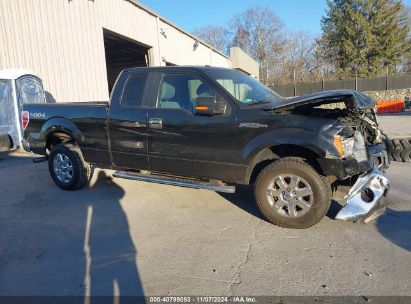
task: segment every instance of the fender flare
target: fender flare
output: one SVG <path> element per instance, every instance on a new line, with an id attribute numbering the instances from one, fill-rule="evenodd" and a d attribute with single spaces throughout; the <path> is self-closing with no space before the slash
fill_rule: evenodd
<path id="1" fill-rule="evenodd" d="M 60 117 L 52 118 L 44 123 L 40 131 L 39 138 L 44 141 L 44 145 L 46 145 L 47 139 L 51 134 L 57 132 L 66 134 L 72 138 L 77 144 L 81 144 L 84 140 L 84 136 L 74 123 L 70 120 L 65 118 Z"/>
<path id="2" fill-rule="evenodd" d="M 245 180 L 247 184 L 250 180 L 251 176 L 256 165 L 264 161 L 270 161 L 281 158 L 280 156 L 275 154 L 272 150 L 276 147 L 285 146 L 283 145 L 300 147 L 311 152 L 319 158 L 324 157 L 330 144 L 326 139 L 318 133 L 305 129 L 285 128 L 281 128 L 264 133 L 253 139 L 243 150 L 242 157 L 247 166 Z"/>

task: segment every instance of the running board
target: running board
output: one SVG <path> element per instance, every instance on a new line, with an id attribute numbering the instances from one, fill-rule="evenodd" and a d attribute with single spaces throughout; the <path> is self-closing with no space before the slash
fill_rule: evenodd
<path id="1" fill-rule="evenodd" d="M 204 189 L 218 192 L 231 193 L 235 193 L 235 186 L 220 185 L 216 185 L 216 184 L 198 181 L 185 179 L 176 178 L 164 176 L 147 175 L 143 174 L 127 172 L 120 171 L 116 171 L 113 175 L 114 177 L 132 180 L 143 181 L 154 183 L 184 187 L 200 189 Z"/>
<path id="2" fill-rule="evenodd" d="M 44 162 L 48 160 L 48 157 L 46 156 L 41 157 L 33 158 L 32 161 L 33 163 L 37 163 Z"/>

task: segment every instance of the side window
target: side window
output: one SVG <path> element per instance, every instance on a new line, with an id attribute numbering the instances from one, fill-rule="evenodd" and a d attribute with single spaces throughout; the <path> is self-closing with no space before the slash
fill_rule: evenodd
<path id="1" fill-rule="evenodd" d="M 190 112 L 194 112 L 194 107 L 197 97 L 214 96 L 216 95 L 215 90 L 207 83 L 200 78 L 194 75 L 184 74 L 168 74 L 163 76 L 163 78 L 160 87 L 157 108 L 178 109 L 184 109 Z"/>
<path id="2" fill-rule="evenodd" d="M 190 99 L 191 99 L 193 104 L 195 104 L 196 99 L 199 97 L 214 97 L 216 96 L 216 92 L 213 87 L 212 87 L 207 83 L 199 79 L 191 79 L 193 80 L 189 80 Z"/>
<path id="3" fill-rule="evenodd" d="M 126 84 L 124 88 L 123 95 L 121 101 L 121 105 L 126 106 L 133 107 L 137 107 L 143 105 L 143 96 L 146 83 L 148 77 L 148 73 L 132 73 L 128 78 Z"/>

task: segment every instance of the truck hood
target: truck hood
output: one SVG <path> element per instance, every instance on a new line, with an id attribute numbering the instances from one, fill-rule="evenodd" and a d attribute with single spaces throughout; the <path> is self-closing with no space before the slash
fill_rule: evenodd
<path id="1" fill-rule="evenodd" d="M 312 106 L 329 104 L 339 102 L 347 102 L 351 103 L 355 107 L 361 109 L 370 109 L 375 107 L 375 103 L 372 98 L 365 94 L 354 90 L 334 90 L 330 91 L 326 91 L 309 94 L 288 99 L 284 99 L 281 103 L 275 105 L 272 110 L 277 111 L 290 110 L 301 106 L 308 105 L 312 105 Z"/>

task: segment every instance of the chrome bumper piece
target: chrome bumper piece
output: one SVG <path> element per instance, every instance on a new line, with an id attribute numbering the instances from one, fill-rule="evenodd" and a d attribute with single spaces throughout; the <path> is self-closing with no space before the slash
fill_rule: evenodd
<path id="1" fill-rule="evenodd" d="M 367 223 L 384 213 L 386 207 L 383 198 L 388 192 L 390 184 L 389 178 L 382 172 L 377 164 L 375 164 L 371 172 L 361 175 L 345 197 L 346 204 L 337 215 L 336 219 L 347 221 L 363 222 Z"/>

